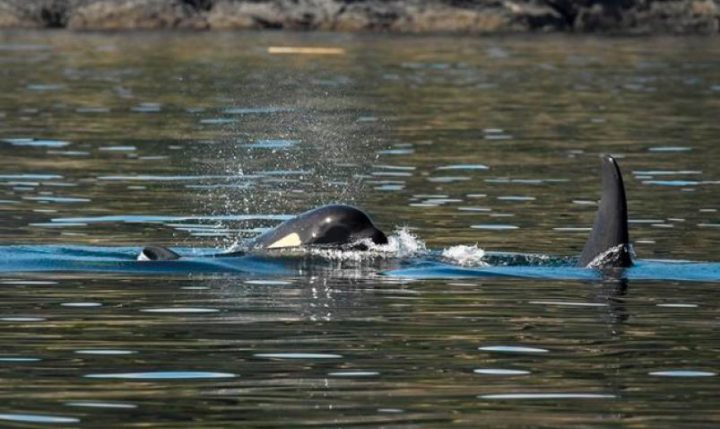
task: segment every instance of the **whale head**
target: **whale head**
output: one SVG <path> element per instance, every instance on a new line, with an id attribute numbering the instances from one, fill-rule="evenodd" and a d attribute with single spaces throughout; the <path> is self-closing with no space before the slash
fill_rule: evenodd
<path id="1" fill-rule="evenodd" d="M 375 225 L 367 214 L 358 208 L 346 205 L 327 205 L 303 213 L 283 223 L 252 241 L 249 246 L 252 249 L 272 249 L 289 248 L 303 246 L 323 246 L 340 248 L 347 247 L 358 249 L 367 249 L 367 239 L 376 244 L 388 244 L 387 236 Z"/>

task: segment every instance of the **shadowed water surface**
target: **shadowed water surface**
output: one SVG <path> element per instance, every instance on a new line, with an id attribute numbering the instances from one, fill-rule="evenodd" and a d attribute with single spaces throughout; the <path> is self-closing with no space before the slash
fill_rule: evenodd
<path id="1" fill-rule="evenodd" d="M 84 34 L 46 33 L 0 33 L 0 340 L 0 427 L 351 427 L 372 425 L 391 427 L 711 427 L 718 424 L 718 321 L 719 160 L 720 47 L 709 39 L 470 38 L 268 33 L 186 34 Z M 300 211 L 337 200 L 364 207 L 386 232 L 405 226 L 395 258 L 339 258 L 335 254 L 222 262 L 202 256 L 236 245 Z M 598 154 L 616 154 L 625 172 L 632 238 L 641 263 L 618 278 L 571 266 L 588 233 L 598 196 Z M 171 245 L 194 257 L 185 265 L 141 265 L 132 256 L 145 242 Z M 277 55 L 269 46 L 342 46 L 339 55 Z"/>

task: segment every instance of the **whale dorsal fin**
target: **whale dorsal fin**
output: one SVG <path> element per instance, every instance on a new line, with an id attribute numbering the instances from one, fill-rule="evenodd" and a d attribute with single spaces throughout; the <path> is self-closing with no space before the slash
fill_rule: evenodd
<path id="1" fill-rule="evenodd" d="M 602 179 L 602 195 L 590 236 L 584 247 L 577 266 L 588 267 L 627 267 L 633 265 L 630 254 L 627 215 L 627 206 L 624 186 L 621 172 L 615 158 L 606 154 L 602 159 L 601 175 Z"/>
<path id="2" fill-rule="evenodd" d="M 180 258 L 180 255 L 169 249 L 164 247 L 158 246 L 148 246 L 143 249 L 136 259 L 139 261 L 159 261 L 176 260 Z"/>

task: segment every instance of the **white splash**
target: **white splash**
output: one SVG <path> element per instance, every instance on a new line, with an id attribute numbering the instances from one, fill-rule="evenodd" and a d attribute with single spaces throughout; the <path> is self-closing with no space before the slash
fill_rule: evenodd
<path id="1" fill-rule="evenodd" d="M 611 266 L 616 262 L 620 261 L 625 254 L 630 252 L 632 256 L 632 251 L 624 244 L 620 244 L 610 248 L 594 257 L 586 266 L 586 268 L 601 268 Z"/>
<path id="2" fill-rule="evenodd" d="M 388 244 L 375 244 L 369 239 L 360 240 L 352 245 L 364 245 L 367 250 L 360 250 L 348 248 L 328 248 L 308 246 L 301 246 L 278 249 L 271 249 L 273 254 L 280 255 L 298 256 L 311 254 L 330 260 L 341 261 L 360 261 L 376 259 L 406 258 L 426 254 L 427 250 L 426 244 L 420 239 L 409 231 L 407 227 L 395 229 L 392 235 L 388 235 Z M 235 242 L 227 251 L 237 251 L 248 250 L 244 242 Z"/>
<path id="3" fill-rule="evenodd" d="M 354 250 L 334 249 L 311 247 L 299 247 L 293 249 L 283 250 L 282 253 L 293 254 L 309 254 L 321 257 L 328 260 L 339 261 L 353 261 L 358 262 L 378 256 L 384 256 L 378 252 L 373 252 Z"/>
<path id="4" fill-rule="evenodd" d="M 388 236 L 388 244 L 375 244 L 369 239 L 362 240 L 354 244 L 362 244 L 367 246 L 367 250 L 335 249 L 328 249 L 308 247 L 303 249 L 307 252 L 333 260 L 342 260 L 359 261 L 378 258 L 406 258 L 421 255 L 427 252 L 426 244 L 416 236 L 409 232 L 408 228 L 405 227 L 401 228 L 397 228 L 392 235 Z"/>
<path id="5" fill-rule="evenodd" d="M 463 245 L 452 246 L 443 250 L 442 255 L 443 258 L 449 260 L 454 263 L 463 266 L 488 266 L 489 264 L 484 261 L 485 251 L 481 248 L 479 248 L 476 244 L 471 246 Z"/>
<path id="6" fill-rule="evenodd" d="M 425 243 L 409 231 L 408 227 L 403 227 L 395 230 L 393 234 L 388 237 L 388 243 L 384 245 L 377 245 L 371 242 L 368 243 L 368 247 L 370 251 L 377 251 L 391 254 L 392 256 L 400 258 L 415 256 L 426 253 L 427 249 Z"/>

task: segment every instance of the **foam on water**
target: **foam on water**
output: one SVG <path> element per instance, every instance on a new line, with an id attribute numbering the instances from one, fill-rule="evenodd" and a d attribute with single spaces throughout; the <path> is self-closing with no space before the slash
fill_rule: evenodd
<path id="1" fill-rule="evenodd" d="M 461 245 L 454 246 L 447 248 L 442 251 L 442 257 L 452 263 L 462 266 L 488 266 L 489 264 L 483 260 L 486 252 L 481 248 L 479 248 L 476 244 L 471 246 Z"/>
<path id="2" fill-rule="evenodd" d="M 409 258 L 426 255 L 428 252 L 425 242 L 410 232 L 408 228 L 402 227 L 395 230 L 393 234 L 388 236 L 388 244 L 376 244 L 368 239 L 360 241 L 354 244 L 366 246 L 368 250 L 319 248 L 293 248 L 280 251 L 291 255 L 299 254 L 307 254 L 315 256 L 319 256 L 325 259 L 337 261 L 353 261 L 358 262 L 378 259 Z M 238 246 L 233 246 L 233 248 L 238 248 Z"/>
<path id="3" fill-rule="evenodd" d="M 630 251 L 626 245 L 620 244 L 622 245 L 615 246 L 598 255 L 586 265 L 589 268 L 601 268 L 605 266 L 611 266 L 617 261 L 621 258 L 623 253 Z"/>
<path id="4" fill-rule="evenodd" d="M 372 245 L 371 248 L 373 247 L 393 253 L 398 257 L 405 257 L 416 256 L 424 254 L 428 251 L 425 242 L 421 240 L 415 235 L 411 233 L 407 227 L 403 227 L 395 230 L 393 235 L 389 236 L 387 245 Z"/>

